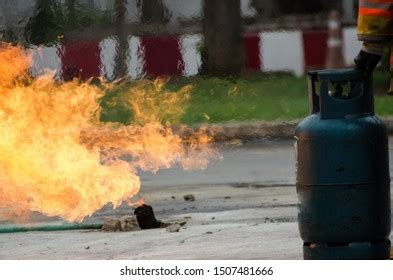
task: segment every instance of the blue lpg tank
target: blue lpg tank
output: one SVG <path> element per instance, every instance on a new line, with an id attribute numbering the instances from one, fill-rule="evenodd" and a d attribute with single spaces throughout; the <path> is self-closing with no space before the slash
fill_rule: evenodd
<path id="1" fill-rule="evenodd" d="M 349 70 L 332 70 L 309 72 L 309 98 L 311 115 L 302 121 L 295 132 L 297 169 L 298 217 L 300 234 L 304 242 L 303 251 L 304 259 L 389 259 L 390 243 L 388 238 L 391 230 L 390 185 L 388 146 L 388 137 L 386 128 L 382 121 L 374 115 L 374 103 L 372 87 L 372 79 L 365 79 L 362 71 Z"/>

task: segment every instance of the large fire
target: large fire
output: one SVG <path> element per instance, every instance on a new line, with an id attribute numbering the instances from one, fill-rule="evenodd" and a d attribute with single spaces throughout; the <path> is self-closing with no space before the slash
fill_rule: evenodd
<path id="1" fill-rule="evenodd" d="M 210 158 L 216 156 L 215 151 L 209 148 L 210 138 L 202 130 L 184 139 L 172 131 L 171 126 L 182 114 L 191 91 L 191 87 L 185 87 L 178 92 L 169 92 L 164 90 L 162 81 L 140 81 L 123 94 L 124 102 L 133 110 L 133 125 L 105 124 L 99 122 L 100 108 L 100 100 L 111 85 L 104 82 L 98 86 L 76 80 L 69 82 L 60 82 L 53 79 L 54 73 L 49 72 L 36 78 L 31 78 L 28 72 L 32 62 L 29 52 L 21 48 L 0 44 L 0 219 L 18 219 L 27 217 L 31 212 L 39 212 L 48 216 L 58 216 L 70 221 L 80 221 L 110 203 L 115 207 L 127 202 L 140 191 L 140 180 L 137 174 L 138 170 L 154 171 L 180 164 L 184 169 L 197 168 L 205 168 Z"/>

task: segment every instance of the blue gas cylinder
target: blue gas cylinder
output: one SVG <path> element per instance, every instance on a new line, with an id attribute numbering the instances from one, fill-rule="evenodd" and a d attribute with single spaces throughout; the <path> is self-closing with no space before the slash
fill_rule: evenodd
<path id="1" fill-rule="evenodd" d="M 374 113 L 374 101 L 371 78 L 364 78 L 363 72 L 349 69 L 343 70 L 330 70 L 309 72 L 309 87 L 310 115 L 300 123 L 295 132 L 297 177 L 296 182 L 298 197 L 298 220 L 300 234 L 304 242 L 303 251 L 304 259 L 388 259 L 390 250 L 389 236 L 391 229 L 390 183 L 387 129 L 383 123 Z"/>

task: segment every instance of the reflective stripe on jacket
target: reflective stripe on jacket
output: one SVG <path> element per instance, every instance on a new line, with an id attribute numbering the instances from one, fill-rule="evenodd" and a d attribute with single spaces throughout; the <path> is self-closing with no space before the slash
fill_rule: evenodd
<path id="1" fill-rule="evenodd" d="M 390 41 L 393 37 L 393 0 L 359 0 L 359 7 L 358 30 L 358 39 L 362 41 L 371 42 L 385 42 Z"/>

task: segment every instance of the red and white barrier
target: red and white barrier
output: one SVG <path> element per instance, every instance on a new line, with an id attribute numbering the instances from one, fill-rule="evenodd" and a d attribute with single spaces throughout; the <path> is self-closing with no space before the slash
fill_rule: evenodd
<path id="1" fill-rule="evenodd" d="M 183 60 L 184 66 L 183 72 L 183 76 L 187 77 L 197 75 L 199 72 L 202 64 L 201 51 L 201 47 L 203 43 L 203 36 L 199 34 L 188 34 L 190 35 L 185 35 L 181 37 L 179 42 Z"/>
<path id="2" fill-rule="evenodd" d="M 249 34 L 245 34 L 243 41 L 244 45 L 245 59 L 245 67 L 246 71 L 254 72 L 263 70 L 261 68 L 262 62 L 261 41 L 261 37 L 259 33 L 247 33 Z"/>
<path id="3" fill-rule="evenodd" d="M 344 28 L 343 31 L 343 53 L 346 66 L 350 66 L 354 65 L 354 58 L 358 53 L 360 50 L 362 46 L 362 42 L 358 41 L 357 38 L 357 30 L 354 26 L 353 28 Z"/>
<path id="4" fill-rule="evenodd" d="M 294 31 L 292 32 L 279 32 L 263 33 L 261 34 L 262 48 L 261 52 L 262 54 L 262 68 L 263 72 L 288 71 L 300 77 L 304 72 L 304 55 L 302 43 L 302 33 L 299 31 Z"/>
<path id="5" fill-rule="evenodd" d="M 144 70 L 145 53 L 142 44 L 141 39 L 138 37 L 132 36 L 129 40 L 129 45 L 128 66 L 128 75 L 133 79 L 139 79 L 144 77 L 145 69 Z"/>
<path id="6" fill-rule="evenodd" d="M 283 71 L 292 73 L 297 76 L 303 75 L 309 70 L 324 68 L 327 52 L 327 30 L 306 30 L 302 31 L 278 32 L 246 33 L 243 40 L 245 52 L 245 67 L 247 71 L 255 71 L 270 72 Z M 175 75 L 192 76 L 198 74 L 202 63 L 201 52 L 201 46 L 204 38 L 199 34 L 190 34 L 179 37 L 172 36 L 152 37 L 140 37 L 130 36 L 129 41 L 129 48 L 127 56 L 128 74 L 132 79 L 138 79 L 144 77 L 156 77 L 162 75 Z M 116 51 L 118 44 L 114 36 L 98 42 L 84 42 L 71 44 L 59 47 L 47 47 L 34 49 L 34 64 L 32 68 L 32 74 L 38 74 L 46 68 L 56 70 L 58 75 L 66 79 L 78 69 L 81 79 L 86 79 L 93 76 L 103 76 L 110 80 L 114 79 L 114 74 Z M 344 65 L 349 66 L 353 65 L 353 59 L 360 49 L 361 43 L 357 41 L 356 28 L 344 28 L 342 32 Z"/>
<path id="7" fill-rule="evenodd" d="M 127 68 L 128 76 L 134 79 L 141 79 L 144 75 L 144 52 L 142 49 L 141 41 L 139 37 L 131 36 L 128 40 L 129 45 L 129 49 L 127 55 Z M 100 75 L 105 78 L 109 80 L 115 79 L 114 73 L 115 67 L 115 62 L 118 45 L 117 41 L 113 38 L 109 38 L 100 42 L 100 48 L 101 52 L 100 59 L 101 63 L 100 66 Z"/>
<path id="8" fill-rule="evenodd" d="M 62 66 L 62 77 L 66 80 L 72 79 L 73 77 L 78 76 L 84 80 L 88 79 L 91 77 L 96 77 L 100 76 L 101 61 L 101 57 L 100 42 L 92 41 L 82 42 L 70 43 L 66 44 L 61 47 L 60 55 Z"/>
<path id="9" fill-rule="evenodd" d="M 30 70 L 33 75 L 38 75 L 42 74 L 47 70 L 51 71 L 55 71 L 55 75 L 60 78 L 61 74 L 61 61 L 59 51 L 61 50 L 57 47 L 38 47 L 32 49 L 33 64 Z"/>
<path id="10" fill-rule="evenodd" d="M 105 78 L 109 80 L 113 80 L 114 78 L 114 65 L 116 54 L 116 50 L 118 46 L 117 41 L 112 38 L 108 38 L 101 41 L 99 46 L 100 50 L 100 76 Z"/>
<path id="11" fill-rule="evenodd" d="M 302 32 L 302 41 L 303 45 L 304 59 L 303 63 L 305 67 L 304 71 L 314 70 L 324 68 L 326 60 L 327 50 L 328 31 L 323 31 L 325 30 L 319 31 L 310 30 Z"/>

